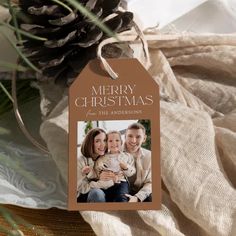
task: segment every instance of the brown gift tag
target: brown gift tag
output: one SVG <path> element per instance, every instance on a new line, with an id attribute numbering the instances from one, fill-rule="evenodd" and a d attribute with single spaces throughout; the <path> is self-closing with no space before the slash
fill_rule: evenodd
<path id="1" fill-rule="evenodd" d="M 135 59 L 109 59 L 108 62 L 112 69 L 118 74 L 118 78 L 113 80 L 103 68 L 100 60 L 91 60 L 71 86 L 69 92 L 69 193 L 68 202 L 69 210 L 129 210 L 160 209 L 161 201 L 160 153 L 160 117 L 159 94 L 159 87 L 139 62 Z M 139 147 L 145 145 L 144 140 L 149 141 L 149 150 Z M 145 132 L 136 122 L 144 124 Z M 110 130 L 117 131 L 110 134 Z"/>

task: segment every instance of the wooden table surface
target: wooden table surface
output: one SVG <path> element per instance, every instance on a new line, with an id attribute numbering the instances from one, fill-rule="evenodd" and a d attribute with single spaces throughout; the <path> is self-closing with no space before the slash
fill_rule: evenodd
<path id="1" fill-rule="evenodd" d="M 8 209 L 13 213 L 14 213 L 36 227 L 36 228 L 44 231 L 46 236 L 95 236 L 95 235 L 91 228 L 89 224 L 84 221 L 79 212 L 70 212 L 63 210 L 55 209 L 55 208 L 47 210 L 37 210 L 27 209 L 19 207 L 7 205 L 2 206 Z M 25 236 L 36 236 L 37 234 L 31 230 L 25 227 L 20 227 Z M 0 226 L 12 229 L 9 224 L 0 213 Z M 0 232 L 0 235 L 3 236 L 4 234 Z"/>

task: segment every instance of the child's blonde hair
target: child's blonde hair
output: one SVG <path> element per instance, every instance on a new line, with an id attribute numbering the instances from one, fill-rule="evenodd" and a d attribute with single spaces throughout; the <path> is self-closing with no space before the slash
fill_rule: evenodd
<path id="1" fill-rule="evenodd" d="M 120 132 L 116 130 L 111 130 L 113 131 L 109 131 L 107 134 L 107 141 L 108 139 L 110 134 L 118 134 L 120 138 L 121 142 L 121 145 L 123 143 L 122 136 L 121 138 L 121 133 Z"/>

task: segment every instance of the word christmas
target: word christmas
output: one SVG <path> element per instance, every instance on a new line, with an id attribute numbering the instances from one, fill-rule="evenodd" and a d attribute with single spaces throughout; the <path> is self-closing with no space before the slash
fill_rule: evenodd
<path id="1" fill-rule="evenodd" d="M 78 107 L 102 107 L 123 106 L 131 106 L 148 105 L 152 105 L 153 103 L 153 99 L 152 95 L 144 95 L 146 96 L 135 95 L 136 84 L 126 84 L 124 85 L 101 85 L 96 87 L 92 85 L 91 92 L 91 96 L 83 97 L 77 97 L 75 101 L 75 105 Z"/>

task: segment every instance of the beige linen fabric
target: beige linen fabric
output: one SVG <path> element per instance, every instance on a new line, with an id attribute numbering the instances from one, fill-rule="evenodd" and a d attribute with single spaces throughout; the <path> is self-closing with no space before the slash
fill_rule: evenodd
<path id="1" fill-rule="evenodd" d="M 236 35 L 205 35 L 181 34 L 174 40 L 149 41 L 149 47 L 152 65 L 148 69 L 154 80 L 160 85 L 161 97 L 161 170 L 162 179 L 169 192 L 162 192 L 162 209 L 158 211 L 133 211 L 95 212 L 91 211 L 81 212 L 82 216 L 90 224 L 97 235 L 130 235 L 201 236 L 232 236 L 236 235 L 236 125 Z M 68 127 L 67 96 L 52 111 L 41 127 L 41 134 L 47 144 L 51 154 L 65 179 L 67 174 L 67 147 Z"/>

